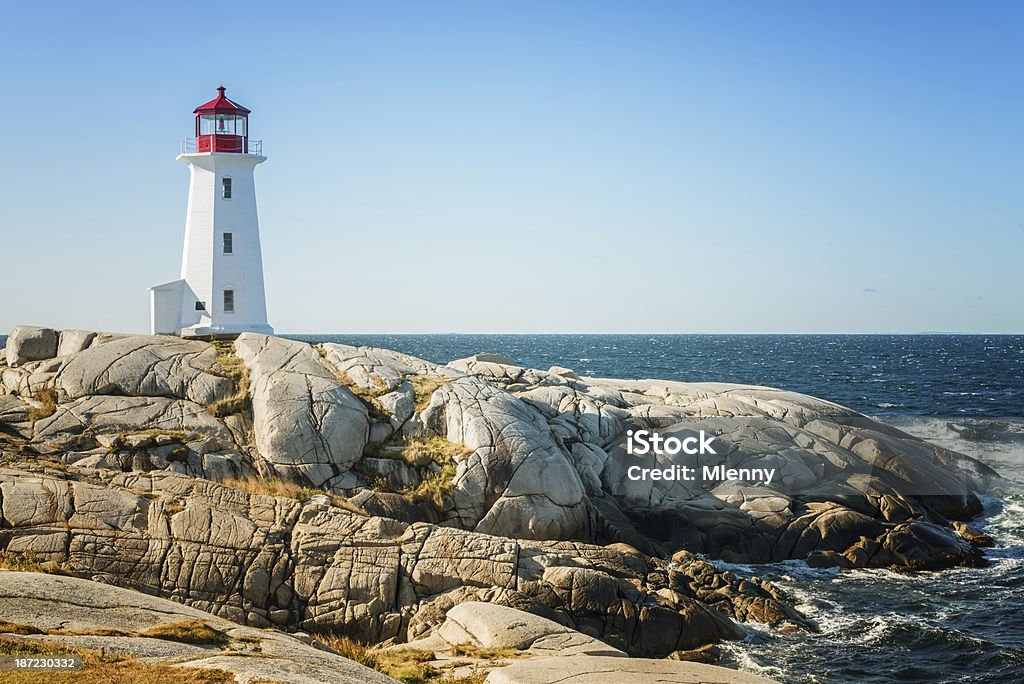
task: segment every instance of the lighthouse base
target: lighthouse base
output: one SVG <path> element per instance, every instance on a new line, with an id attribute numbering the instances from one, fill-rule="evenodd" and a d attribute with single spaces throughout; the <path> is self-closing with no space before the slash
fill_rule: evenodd
<path id="1" fill-rule="evenodd" d="M 198 308 L 203 302 L 184 278 L 150 288 L 151 308 L 151 334 L 165 334 L 196 338 L 233 337 L 244 332 L 251 332 L 272 335 L 275 330 L 264 321 L 230 321 L 218 320 L 219 316 L 211 316 L 205 307 Z M 232 314 L 226 316 L 232 318 Z"/>
<path id="2" fill-rule="evenodd" d="M 183 337 L 217 338 L 226 337 L 234 337 L 244 332 L 250 332 L 271 335 L 275 334 L 273 328 L 268 325 L 260 325 L 196 326 L 189 327 L 181 329 L 178 334 Z"/>

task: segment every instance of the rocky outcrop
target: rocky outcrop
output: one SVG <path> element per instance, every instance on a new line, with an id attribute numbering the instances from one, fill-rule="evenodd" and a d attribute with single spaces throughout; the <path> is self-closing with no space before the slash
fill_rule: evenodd
<path id="1" fill-rule="evenodd" d="M 253 476 L 256 472 L 249 457 L 237 449 L 233 432 L 203 407 L 186 400 L 142 397 L 88 396 L 57 406 L 53 415 L 35 421 L 29 446 L 35 452 L 60 456 L 64 463 L 103 469 L 144 471 L 161 470 L 220 480 Z"/>
<path id="2" fill-rule="evenodd" d="M 673 654 L 673 660 L 655 660 L 627 658 L 626 654 L 598 640 L 540 616 L 498 604 L 469 601 L 451 608 L 442 623 L 430 635 L 409 643 L 389 647 L 394 651 L 412 650 L 434 654 L 430 664 L 459 673 L 459 665 L 451 663 L 453 652 L 463 661 L 461 670 L 488 673 L 487 682 L 532 682 L 543 683 L 567 681 L 586 682 L 623 681 L 624 676 L 635 682 L 690 682 L 732 684 L 772 684 L 768 680 L 726 669 L 680 662 Z M 473 658 L 474 654 L 483 654 L 485 659 Z"/>
<path id="3" fill-rule="evenodd" d="M 573 657 L 552 657 L 521 660 L 491 671 L 485 680 L 486 684 L 549 684 L 554 681 L 563 684 L 602 684 L 606 682 L 619 681 L 641 684 L 773 684 L 773 681 L 751 674 L 709 665 L 668 660 L 624 659 L 605 656 L 580 655 Z"/>
<path id="4" fill-rule="evenodd" d="M 368 437 L 369 428 L 367 410 L 349 389 L 338 381 L 335 371 L 321 359 L 319 354 L 307 344 L 246 332 L 234 342 L 238 355 L 245 363 L 250 373 L 253 420 L 257 453 L 273 472 L 319 487 L 326 485 L 335 477 L 345 472 L 360 458 Z"/>
<path id="5" fill-rule="evenodd" d="M 231 380 L 211 372 L 217 362 L 217 352 L 210 344 L 198 341 L 188 341 L 173 337 L 161 337 L 137 336 L 120 339 L 72 354 L 60 367 L 54 379 L 54 386 L 70 400 L 99 395 L 142 397 L 160 397 L 184 399 L 200 404 L 209 404 L 231 393 L 233 386 Z"/>
<path id="6" fill-rule="evenodd" d="M 461 526 L 483 532 L 533 539 L 553 539 L 590 538 L 584 487 L 568 456 L 559 448 L 546 421 L 524 402 L 495 386 L 472 377 L 462 377 L 441 390 L 446 420 L 445 436 L 448 440 L 463 444 L 474 452 L 460 465 L 453 482 L 456 515 Z"/>
<path id="7" fill-rule="evenodd" d="M 304 640 L 273 630 L 263 630 L 242 626 L 208 613 L 161 598 L 72 577 L 0 570 L 0 636 L 6 639 L 41 644 L 56 654 L 63 648 L 82 648 L 110 655 L 134 656 L 144 663 L 170 664 L 185 668 L 211 668 L 232 673 L 236 682 L 271 681 L 292 684 L 317 684 L 330 681 L 339 684 L 395 684 L 392 679 L 334 653 L 313 647 L 309 639 Z M 209 644 L 184 631 L 180 627 L 201 628 L 212 637 Z"/>
<path id="8" fill-rule="evenodd" d="M 58 333 L 51 329 L 33 326 L 16 326 L 10 331 L 6 344 L 6 361 L 9 366 L 15 367 L 28 362 L 53 358 L 57 354 L 58 342 Z"/>
<path id="9" fill-rule="evenodd" d="M 359 495 L 369 509 L 410 522 L 426 521 L 517 539 L 623 542 L 648 553 L 665 555 L 684 549 L 735 562 L 768 562 L 794 558 L 854 567 L 900 566 L 926 568 L 978 561 L 978 549 L 951 529 L 950 520 L 967 520 L 982 509 L 976 495 L 995 474 L 977 461 L 931 445 L 838 405 L 792 392 L 724 384 L 579 378 L 569 370 L 542 371 L 516 366 L 500 356 L 480 355 L 441 366 L 391 351 L 334 344 L 319 347 L 263 335 L 243 334 L 233 348 L 249 372 L 251 413 L 219 419 L 202 408 L 236 389 L 219 367 L 218 352 L 205 342 L 163 337 L 120 337 L 67 331 L 66 348 L 89 347 L 54 359 L 25 360 L 55 352 L 56 332 L 28 328 L 16 330 L 8 350 L 21 365 L 3 368 L 4 387 L 40 413 L 39 392 L 57 390 L 57 412 L 31 425 L 14 419 L 4 432 L 24 435 L 38 452 L 64 454 L 64 462 L 87 461 L 97 467 L 167 469 L 216 479 L 258 472 L 349 496 L 368 491 L 369 482 L 390 483 L 392 490 Z M 96 452 L 95 437 L 154 430 L 186 433 L 180 446 L 202 441 L 206 446 L 173 458 L 139 447 L 108 458 Z M 665 437 L 688 438 L 702 431 L 715 437 L 715 455 L 627 455 L 627 430 L 656 429 Z M 676 466 L 774 470 L 772 482 L 630 479 L 629 467 L 659 469 Z M 401 462 L 401 452 L 411 440 L 443 438 L 462 447 L 430 467 Z M 450 477 L 436 508 L 408 502 L 393 492 L 437 476 L 439 469 Z M 12 420 L 23 405 L 9 403 Z"/>
<path id="10" fill-rule="evenodd" d="M 245 333 L 230 346 L 193 340 L 26 328 L 13 333 L 0 367 L 0 449 L 6 469 L 0 476 L 0 548 L 36 554 L 82 575 L 164 596 L 245 624 L 318 630 L 341 629 L 368 640 L 405 643 L 461 629 L 482 645 L 481 634 L 450 615 L 457 605 L 478 602 L 524 611 L 633 656 L 661 656 L 744 635 L 740 621 L 814 627 L 769 583 L 723 573 L 707 558 L 746 563 L 799 559 L 818 566 L 932 568 L 979 562 L 985 539 L 966 526 L 952 527 L 982 511 L 978 495 L 997 474 L 976 460 L 942 449 L 836 404 L 783 390 L 726 384 L 582 378 L 568 368 L 528 369 L 496 355 L 479 355 L 442 366 L 389 350 L 333 344 L 317 345 Z M 625 450 L 630 430 L 657 430 L 665 438 L 713 437 L 714 453 L 634 456 Z M 630 467 L 656 471 L 682 465 L 774 473 L 772 478 L 687 479 L 630 478 Z M 278 498 L 243 491 L 253 484 L 292 493 Z"/>
<path id="11" fill-rule="evenodd" d="M 467 645 L 480 649 L 510 649 L 532 655 L 548 655 L 569 656 L 582 654 L 626 657 L 625 653 L 589 636 L 568 628 L 550 619 L 498 604 L 469 601 L 455 606 L 448 611 L 444 620 L 431 636 L 397 647 L 441 651 L 450 650 L 453 646 Z"/>
<path id="12" fill-rule="evenodd" d="M 664 656 L 674 651 L 743 635 L 727 614 L 808 624 L 784 605 L 785 597 L 706 568 L 706 594 L 697 598 L 687 585 L 694 580 L 676 571 L 669 563 L 627 551 L 577 543 L 526 542 L 426 524 L 363 516 L 331 506 L 325 496 L 305 501 L 245 493 L 232 488 L 171 473 L 120 473 L 70 466 L 63 472 L 34 472 L 10 469 L 0 472 L 0 545 L 103 581 L 169 597 L 232 620 L 258 626 L 285 625 L 315 631 L 340 629 L 372 641 L 416 639 L 436 629 L 453 606 L 474 599 L 529 610 L 636 655 Z M 755 616 L 745 605 L 774 605 L 774 609 Z"/>

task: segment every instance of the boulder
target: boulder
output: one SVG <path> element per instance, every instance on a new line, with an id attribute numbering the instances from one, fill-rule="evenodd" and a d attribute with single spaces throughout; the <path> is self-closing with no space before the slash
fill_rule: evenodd
<path id="1" fill-rule="evenodd" d="M 518 365 L 515 361 L 507 357 L 501 355 L 488 353 L 478 353 L 469 358 L 473 361 L 485 363 L 491 363 L 514 366 Z"/>
<path id="2" fill-rule="evenodd" d="M 469 601 L 458 605 L 449 610 L 445 620 L 436 631 L 436 635 L 449 645 L 467 644 L 486 649 L 513 649 L 537 655 L 569 655 L 582 654 L 626 657 L 625 653 L 594 638 L 568 628 L 552 620 L 509 607 L 497 604 Z M 417 647 L 415 642 L 408 647 Z"/>
<path id="3" fill-rule="evenodd" d="M 255 440 L 259 455 L 274 472 L 317 488 L 348 470 L 361 456 L 369 434 L 368 408 L 337 378 L 337 373 L 309 344 L 245 332 L 235 342 L 235 350 L 249 370 Z"/>
<path id="4" fill-rule="evenodd" d="M 492 670 L 485 680 L 486 684 L 549 684 L 554 681 L 563 684 L 606 684 L 610 682 L 629 682 L 633 684 L 777 684 L 770 680 L 752 674 L 710 665 L 670 660 L 654 660 L 633 658 L 625 659 L 605 656 L 577 655 L 568 657 L 544 657 L 515 661 L 506 666 Z"/>
<path id="5" fill-rule="evenodd" d="M 968 524 L 958 521 L 953 521 L 953 528 L 957 534 L 975 546 L 984 547 L 990 547 L 995 546 L 994 540 L 987 534 Z"/>
<path id="6" fill-rule="evenodd" d="M 228 395 L 235 389 L 231 380 L 211 372 L 217 360 L 217 351 L 209 343 L 162 336 L 135 336 L 116 340 L 72 354 L 64 363 L 54 379 L 55 386 L 70 399 L 96 395 L 118 395 L 138 397 L 161 397 L 187 399 L 199 404 L 208 404 Z"/>
<path id="7" fill-rule="evenodd" d="M 34 326 L 19 326 L 14 327 L 10 332 L 5 346 L 7 364 L 11 367 L 15 367 L 31 361 L 50 359 L 57 355 L 58 333 L 52 329 Z"/>
<path id="8" fill-rule="evenodd" d="M 73 354 L 88 348 L 95 338 L 97 334 L 91 331 L 79 330 L 62 330 L 59 335 L 59 341 L 56 356 L 61 357 Z"/>
<path id="9" fill-rule="evenodd" d="M 394 391 L 410 376 L 420 374 L 438 374 L 438 367 L 434 364 L 412 356 L 389 350 L 332 343 L 320 345 L 326 359 L 339 373 L 344 375 L 359 388 L 382 394 Z"/>
<path id="10" fill-rule="evenodd" d="M 39 420 L 34 424 L 33 445 L 44 452 L 71 451 L 92 448 L 103 435 L 120 435 L 142 433 L 155 437 L 161 434 L 170 434 L 181 438 L 216 437 L 224 444 L 232 444 L 231 432 L 205 408 L 190 401 L 157 397 L 127 397 L 98 395 L 85 397 L 58 405 L 53 415 Z"/>
<path id="11" fill-rule="evenodd" d="M 5 394 L 0 394 L 0 423 L 12 424 L 26 421 L 31 410 L 32 406 L 15 395 Z"/>
<path id="12" fill-rule="evenodd" d="M 551 366 L 547 372 L 551 374 L 574 380 L 579 380 L 581 379 L 579 375 L 570 369 L 559 366 Z"/>
<path id="13" fill-rule="evenodd" d="M 172 663 L 179 667 L 220 669 L 233 674 L 238 681 L 271 681 L 295 684 L 316 684 L 327 681 L 343 684 L 394 684 L 394 680 L 334 653 L 317 648 L 282 632 L 245 627 L 205 612 L 161 598 L 78 578 L 44 574 L 0 570 L 0 620 L 20 626 L 19 631 L 37 633 L 15 638 L 29 642 L 41 643 L 58 653 L 61 646 L 84 648 L 110 655 L 134 656 L 144 663 Z M 190 643 L 196 639 L 187 636 L 175 637 L 175 629 L 180 626 L 205 627 L 217 643 Z M 0 622 L 0 633 L 6 627 Z"/>
<path id="14" fill-rule="evenodd" d="M 460 526 L 486 533 L 528 539 L 567 539 L 587 536 L 588 515 L 583 484 L 569 457 L 555 442 L 546 421 L 525 403 L 504 390 L 474 377 L 461 377 L 440 390 L 446 418 L 446 437 L 450 441 L 464 445 L 474 452 L 460 463 L 453 484 L 455 511 Z"/>

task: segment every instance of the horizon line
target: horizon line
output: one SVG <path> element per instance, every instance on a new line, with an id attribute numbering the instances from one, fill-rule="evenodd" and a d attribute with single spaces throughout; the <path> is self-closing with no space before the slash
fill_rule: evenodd
<path id="1" fill-rule="evenodd" d="M 683 335 L 704 336 L 726 335 L 733 336 L 745 335 L 762 336 L 813 336 L 817 335 L 840 336 L 889 336 L 894 335 L 917 336 L 965 335 L 978 336 L 1024 336 L 1024 332 L 927 331 L 905 332 L 896 331 L 880 332 L 708 332 L 625 332 L 621 331 L 601 332 L 463 332 L 459 331 L 437 332 L 278 332 L 274 336 L 358 335 L 360 336 L 413 335 L 462 336 L 477 336 L 494 335 L 511 336 L 515 335 L 550 336 L 596 336 L 617 335 L 640 336 L 679 336 Z"/>
<path id="2" fill-rule="evenodd" d="M 469 331 L 424 332 L 408 331 L 344 332 L 322 332 L 274 331 L 273 336 L 283 337 L 290 336 L 389 336 L 607 336 L 611 335 L 628 336 L 880 336 L 1024 336 L 1024 331 L 913 331 L 850 332 L 812 331 L 790 332 L 769 331 L 743 332 L 730 331 L 698 332 L 663 331 L 657 332 L 650 331 L 544 332 L 481 332 Z M 149 332 L 140 332 L 109 330 L 93 330 L 89 331 L 116 334 L 150 336 Z M 50 326 L 37 326 L 33 324 L 16 324 L 2 333 L 0 337 L 8 337 L 9 330 L 20 325 L 49 328 Z M 58 331 L 71 328 L 63 328 L 51 327 Z"/>

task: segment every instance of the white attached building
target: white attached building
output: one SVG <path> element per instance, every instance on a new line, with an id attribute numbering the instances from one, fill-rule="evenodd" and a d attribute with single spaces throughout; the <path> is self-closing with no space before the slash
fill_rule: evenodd
<path id="1" fill-rule="evenodd" d="M 196 137 L 184 140 L 178 160 L 188 165 L 191 177 L 180 280 L 151 287 L 151 333 L 197 336 L 251 332 L 274 333 L 267 320 L 254 176 L 254 168 L 264 160 L 261 141 L 250 141 L 248 134 L 248 110 L 225 97 L 225 88 L 221 86 L 215 99 L 196 108 Z"/>

